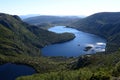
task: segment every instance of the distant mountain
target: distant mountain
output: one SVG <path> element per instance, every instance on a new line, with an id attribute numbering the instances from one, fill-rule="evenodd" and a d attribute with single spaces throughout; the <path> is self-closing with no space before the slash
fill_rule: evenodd
<path id="1" fill-rule="evenodd" d="M 55 43 L 67 41 L 73 39 L 75 36 L 72 34 L 68 33 L 60 34 L 56 34 L 52 32 L 50 32 L 46 30 L 40 29 L 39 27 L 30 25 L 22 21 L 19 17 L 15 15 L 11 15 L 0 13 L 0 54 L 9 55 L 11 56 L 12 55 L 20 54 L 33 55 L 35 56 L 40 55 L 40 48 L 41 48 L 52 43 Z"/>
<path id="2" fill-rule="evenodd" d="M 107 38 L 108 42 L 107 49 L 109 51 L 113 51 L 117 50 L 120 46 L 119 41 L 120 43 L 120 12 L 103 12 L 101 13 L 97 13 L 87 17 L 83 19 L 81 19 L 71 25 L 78 29 L 84 31 L 99 35 L 103 37 Z M 111 46 L 108 46 L 109 45 Z"/>
<path id="3" fill-rule="evenodd" d="M 28 17 L 40 16 L 40 14 L 30 14 L 26 15 L 20 15 L 18 16 L 22 19 L 30 18 Z"/>
<path id="4" fill-rule="evenodd" d="M 67 25 L 74 22 L 79 19 L 80 19 L 80 17 L 74 16 L 34 16 L 36 17 L 32 17 L 25 19 L 23 19 L 23 21 L 29 23 L 30 24 L 39 25 L 45 23 L 47 23 L 55 25 Z"/>

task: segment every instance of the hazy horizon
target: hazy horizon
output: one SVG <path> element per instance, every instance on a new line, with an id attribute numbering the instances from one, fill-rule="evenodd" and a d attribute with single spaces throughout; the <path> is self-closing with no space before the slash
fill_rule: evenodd
<path id="1" fill-rule="evenodd" d="M 14 15 L 27 15 L 31 14 L 48 15 L 53 15 L 70 16 L 87 16 L 91 15 L 95 13 L 102 12 L 118 12 L 120 11 L 119 6 L 120 8 L 119 2 L 120 4 L 120 1 L 108 0 L 96 0 L 92 1 L 88 0 L 33 0 L 35 1 L 29 0 L 19 0 L 21 1 L 13 0 L 3 0 L 2 2 L 1 0 L 0 7 L 0 12 L 2 13 L 6 13 Z"/>

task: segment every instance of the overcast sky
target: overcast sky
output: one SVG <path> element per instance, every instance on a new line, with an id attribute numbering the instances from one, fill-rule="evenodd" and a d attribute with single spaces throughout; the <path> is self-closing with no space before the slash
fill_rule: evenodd
<path id="1" fill-rule="evenodd" d="M 83 15 L 87 16 L 98 12 L 119 12 L 120 10 L 120 0 L 0 0 L 0 12 L 5 13 L 20 15 L 32 14 L 49 15 Z"/>

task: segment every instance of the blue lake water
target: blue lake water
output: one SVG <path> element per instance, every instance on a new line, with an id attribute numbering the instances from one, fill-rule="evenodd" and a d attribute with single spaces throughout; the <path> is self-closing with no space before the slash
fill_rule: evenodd
<path id="1" fill-rule="evenodd" d="M 93 34 L 88 33 L 77 30 L 72 28 L 68 28 L 64 26 L 56 26 L 54 27 L 53 27 L 47 30 L 60 34 L 61 33 L 67 32 L 75 34 L 76 37 L 72 40 L 67 42 L 55 44 L 46 46 L 47 47 L 42 48 L 43 57 L 44 56 L 64 56 L 68 57 L 75 56 L 73 57 L 85 54 L 90 54 L 98 52 L 103 52 L 105 51 L 106 41 L 105 39 Z M 85 51 L 85 47 L 87 47 L 88 46 L 92 46 L 92 47 L 89 51 Z"/>
<path id="2" fill-rule="evenodd" d="M 22 76 L 29 75 L 36 73 L 34 69 L 31 67 L 25 66 L 27 65 L 18 65 L 9 63 L 5 63 L 7 64 L 0 65 L 0 80 L 14 80 L 18 77 Z"/>

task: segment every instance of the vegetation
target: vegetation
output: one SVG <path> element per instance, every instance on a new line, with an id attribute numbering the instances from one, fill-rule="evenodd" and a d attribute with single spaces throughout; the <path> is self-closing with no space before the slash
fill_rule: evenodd
<path id="1" fill-rule="evenodd" d="M 53 72 L 42 74 L 36 74 L 32 76 L 23 77 L 16 79 L 19 80 L 81 80 L 90 79 L 91 75 L 92 77 L 92 72 L 87 70 L 88 69 L 81 69 L 83 70 L 71 71 L 65 71 Z"/>
<path id="2" fill-rule="evenodd" d="M 58 57 L 44 57 L 40 56 L 36 57 L 29 56 L 18 54 L 10 56 L 6 55 L 8 56 L 0 54 L 0 64 L 9 63 L 24 64 L 30 66 L 31 66 L 35 69 L 37 73 L 42 73 L 54 71 L 62 70 L 66 70 L 68 68 L 65 66 L 68 66 L 66 65 L 72 61 L 76 60 L 76 58 L 72 58 Z"/>
<path id="3" fill-rule="evenodd" d="M 58 71 L 54 71 L 53 73 L 53 71 L 41 74 L 35 74 L 30 76 L 26 76 L 17 78 L 17 80 L 34 80 L 32 79 L 37 80 L 118 80 L 120 76 L 120 51 L 118 51 L 116 52 L 111 54 L 99 53 L 92 55 L 88 55 L 80 56 L 78 60 L 77 59 L 77 62 L 75 58 L 72 62 L 65 63 L 67 64 L 66 68 L 65 68 L 62 70 L 59 69 Z"/>
<path id="4" fill-rule="evenodd" d="M 50 23 L 41 23 L 38 25 L 37 26 L 43 29 L 47 30 L 52 27 L 55 26 Z"/>

